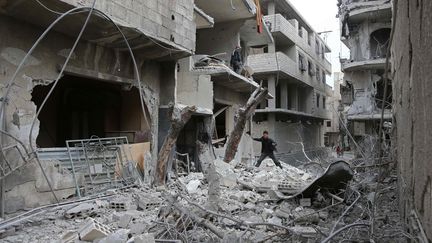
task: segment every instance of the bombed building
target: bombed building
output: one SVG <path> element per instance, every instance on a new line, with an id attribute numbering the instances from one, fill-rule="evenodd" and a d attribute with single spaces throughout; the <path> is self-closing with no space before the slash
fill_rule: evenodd
<path id="1" fill-rule="evenodd" d="M 391 1 L 358 1 L 344 0 L 339 2 L 339 14 L 341 25 L 341 40 L 350 50 L 350 59 L 341 59 L 341 63 L 345 81 L 351 86 L 351 91 L 353 99 L 347 112 L 346 117 L 349 124 L 348 126 L 356 140 L 363 146 L 363 150 L 368 150 L 378 139 L 380 129 L 383 125 L 380 121 L 383 113 L 386 128 L 383 130 L 388 130 L 392 119 L 391 106 L 392 98 L 391 77 L 385 73 L 391 65 L 387 57 L 391 30 L 392 10 L 392 5 Z M 389 142 L 388 133 L 385 139 Z"/>
<path id="2" fill-rule="evenodd" d="M 336 29 L 318 33 L 297 3 L 289 0 L 124 0 L 0 0 L 0 178 L 0 242 L 121 243 L 250 242 L 430 242 L 431 185 L 428 160 L 429 89 L 428 82 L 428 40 L 430 16 L 422 13 L 428 9 L 426 2 L 341 0 L 331 6 L 340 19 L 342 40 L 350 49 L 350 58 L 342 61 L 342 73 L 332 73 L 331 50 L 335 46 L 324 37 Z M 330 86 L 330 76 L 334 76 L 334 85 Z"/>
<path id="3" fill-rule="evenodd" d="M 276 98 L 260 104 L 254 117 L 254 133 L 257 137 L 266 129 L 278 142 L 279 149 L 284 152 L 296 152 L 301 151 L 301 142 L 311 152 L 324 146 L 324 121 L 331 119 L 326 105 L 331 89 L 326 83 L 327 78 L 331 73 L 331 65 L 326 56 L 330 51 L 328 46 L 294 7 L 289 1 L 263 1 L 264 21 L 270 30 L 275 42 L 263 47 L 252 48 L 248 63 L 254 71 L 256 77 L 265 81 L 270 93 Z"/>

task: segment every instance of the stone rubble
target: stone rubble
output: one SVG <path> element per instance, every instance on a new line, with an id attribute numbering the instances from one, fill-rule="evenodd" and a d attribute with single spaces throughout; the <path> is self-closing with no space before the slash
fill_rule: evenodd
<path id="1" fill-rule="evenodd" d="M 313 242 L 324 235 L 329 235 L 333 224 L 340 214 L 341 208 L 329 197 L 322 196 L 318 191 L 316 198 L 304 198 L 288 200 L 272 200 L 270 190 L 282 190 L 287 194 L 296 193 L 313 181 L 318 175 L 284 164 L 282 169 L 278 168 L 269 160 L 265 160 L 260 168 L 251 167 L 240 163 L 236 168 L 217 159 L 214 163 L 217 172 L 225 182 L 220 185 L 221 192 L 217 212 L 207 211 L 208 199 L 208 185 L 203 173 L 193 173 L 168 182 L 165 188 L 153 188 L 145 187 L 125 189 L 121 191 L 109 191 L 108 197 L 86 202 L 73 206 L 66 206 L 31 218 L 1 232 L 2 242 L 93 242 L 97 243 L 182 242 L 252 242 L 260 241 L 269 242 L 277 241 L 282 242 L 289 237 L 290 242 Z M 222 238 L 218 238 L 211 229 L 212 225 L 215 231 L 224 232 Z M 169 197 L 175 198 L 175 205 L 169 202 Z M 176 205 L 185 211 L 175 210 Z"/>

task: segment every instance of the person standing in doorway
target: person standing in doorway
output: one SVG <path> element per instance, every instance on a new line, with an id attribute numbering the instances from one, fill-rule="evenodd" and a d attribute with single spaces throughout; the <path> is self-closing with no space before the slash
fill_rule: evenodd
<path id="1" fill-rule="evenodd" d="M 253 140 L 261 142 L 262 146 L 261 153 L 261 155 L 255 166 L 259 167 L 261 163 L 264 159 L 268 157 L 272 159 L 275 164 L 276 165 L 281 168 L 282 168 L 281 164 L 275 156 L 273 151 L 276 151 L 276 147 L 277 145 L 275 141 L 270 138 L 269 139 L 268 131 L 264 131 L 263 134 L 264 135 L 260 138 L 253 138 Z"/>
<path id="2" fill-rule="evenodd" d="M 243 65 L 241 53 L 241 47 L 237 45 L 231 56 L 230 64 L 234 71 L 234 72 L 239 73 L 240 73 Z"/>

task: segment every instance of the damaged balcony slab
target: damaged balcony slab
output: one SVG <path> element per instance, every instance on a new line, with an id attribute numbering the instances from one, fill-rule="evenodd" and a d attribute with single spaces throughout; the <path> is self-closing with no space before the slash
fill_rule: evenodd
<path id="1" fill-rule="evenodd" d="M 348 115 L 347 118 L 348 120 L 357 121 L 361 121 L 376 120 L 380 120 L 381 118 L 381 113 L 377 113 L 379 112 L 372 114 L 366 114 Z M 391 111 L 386 110 L 384 114 L 384 120 L 391 121 L 392 119 L 392 115 Z"/>
<path id="2" fill-rule="evenodd" d="M 345 72 L 353 71 L 366 70 L 383 70 L 385 67 L 386 62 L 386 58 L 381 58 L 372 60 L 356 61 L 342 61 L 342 70 Z"/>
<path id="3" fill-rule="evenodd" d="M 189 56 L 194 52 L 194 48 L 190 43 L 186 45 L 183 37 L 178 36 L 179 40 L 175 40 L 176 35 L 170 34 L 167 28 L 163 37 L 156 35 L 163 32 L 155 29 L 151 32 L 146 28 L 135 23 L 129 19 L 123 19 L 115 13 L 107 12 L 111 17 L 119 26 L 127 39 L 137 58 L 149 59 L 174 60 L 184 57 Z M 104 17 L 98 14 L 94 14 L 90 20 L 82 38 L 87 41 L 106 47 L 113 48 L 127 52 L 128 48 L 122 37 L 113 24 Z M 55 20 L 58 15 L 49 12 L 36 1 L 15 1 L 5 0 L 0 10 L 8 16 L 23 20 L 37 26 L 43 27 L 47 26 Z M 58 32 L 73 37 L 77 35 L 81 28 L 81 23 L 87 18 L 87 11 L 73 14 L 73 18 L 67 18 L 63 21 L 61 21 L 53 28 Z M 43 1 L 50 8 L 60 12 L 64 12 L 69 10 L 76 6 L 69 4 L 70 1 L 51 1 Z M 107 6 L 96 4 L 96 8 L 105 11 Z M 140 16 L 136 16 L 135 22 L 140 20 Z"/>
<path id="4" fill-rule="evenodd" d="M 196 0 L 195 3 L 198 7 L 204 11 L 209 15 L 213 17 L 216 23 L 226 22 L 234 20 L 241 19 L 253 18 L 256 13 L 256 6 L 252 0 L 242 0 L 220 1 Z"/>
<path id="5" fill-rule="evenodd" d="M 212 75 L 212 81 L 217 84 L 230 88 L 233 90 L 244 93 L 248 93 L 255 89 L 259 87 L 259 84 L 254 81 L 243 76 L 235 72 L 230 68 L 224 64 L 215 64 L 204 66 L 194 67 L 192 71 L 199 75 Z M 197 59 L 204 56 L 196 56 Z M 271 96 L 268 98 L 272 98 Z"/>
<path id="6" fill-rule="evenodd" d="M 211 16 L 207 15 L 204 11 L 197 6 L 195 4 L 194 11 L 195 20 L 197 24 L 197 29 L 210 28 L 212 28 L 214 25 L 214 20 Z"/>
<path id="7" fill-rule="evenodd" d="M 374 1 L 359 3 L 354 3 L 347 6 L 347 11 L 349 14 L 349 22 L 353 24 L 360 23 L 366 19 L 370 21 L 381 19 L 386 19 L 391 18 L 392 14 L 392 6 L 391 2 L 387 0 L 381 1 Z"/>

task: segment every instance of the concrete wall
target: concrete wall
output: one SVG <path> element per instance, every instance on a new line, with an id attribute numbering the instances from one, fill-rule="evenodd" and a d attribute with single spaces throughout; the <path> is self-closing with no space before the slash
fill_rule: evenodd
<path id="1" fill-rule="evenodd" d="M 219 56 L 217 57 L 223 59 L 229 66 L 231 54 L 237 45 L 240 45 L 240 29 L 245 21 L 241 20 L 223 23 L 218 23 L 214 25 L 214 28 L 208 29 L 204 29 L 197 31 L 197 39 L 196 54 L 203 54 L 212 55 L 216 54 L 225 53 L 225 55 Z"/>
<path id="2" fill-rule="evenodd" d="M 117 22 L 127 26 L 132 26 L 149 35 L 166 41 L 167 42 L 172 42 L 190 51 L 195 51 L 195 34 L 196 28 L 194 19 L 194 0 L 188 0 L 177 1 L 173 0 L 125 0 L 123 1 L 109 0 L 103 1 L 96 1 L 96 8 L 108 14 Z M 59 0 L 77 7 L 84 5 L 91 6 L 93 0 Z"/>
<path id="3" fill-rule="evenodd" d="M 431 145 L 432 141 L 432 131 L 430 127 L 432 123 L 432 58 L 431 51 L 432 41 L 430 37 L 432 33 L 431 25 L 432 21 L 432 15 L 428 14 L 432 9 L 432 1 L 417 1 L 399 0 L 397 7 L 397 14 L 394 41 L 392 47 L 392 58 L 394 65 L 393 70 L 394 74 L 393 93 L 395 99 L 394 106 L 394 112 L 397 129 L 395 146 L 399 172 L 400 195 L 402 214 L 408 226 L 414 228 L 415 222 L 414 212 L 418 215 L 429 240 L 432 241 L 432 164 L 430 159 L 432 155 Z"/>
<path id="4" fill-rule="evenodd" d="M 301 151 L 302 147 L 298 142 L 304 142 L 305 149 L 318 147 L 323 146 L 323 132 L 322 125 L 318 124 L 311 124 L 295 122 L 295 123 L 288 122 L 276 121 L 272 118 L 273 114 L 269 114 L 268 120 L 253 124 L 252 137 L 261 137 L 264 130 L 266 130 L 269 132 L 269 136 L 277 142 L 278 146 L 277 145 L 278 152 L 287 153 Z M 261 144 L 258 142 L 254 142 L 254 150 L 256 154 L 259 154 L 261 150 Z"/>
<path id="5" fill-rule="evenodd" d="M 187 58 L 181 59 L 178 63 L 177 81 L 176 94 L 176 103 L 187 105 L 194 105 L 204 109 L 213 110 L 213 84 L 211 81 L 211 75 L 198 75 L 192 72 L 191 73 L 193 59 L 190 57 Z"/>
<path id="6" fill-rule="evenodd" d="M 34 86 L 38 84 L 50 84 L 58 74 L 57 65 L 63 63 L 70 47 L 72 46 L 73 40 L 61 34 L 51 33 L 34 52 L 25 66 L 19 73 L 10 93 L 7 107 L 6 122 L 7 130 L 29 147 L 29 136 L 30 128 L 37 108 L 31 100 L 31 93 Z M 41 31 L 33 26 L 1 15 L 0 37 L 0 77 L 1 91 L 4 95 L 7 81 L 10 80 L 18 65 Z M 125 78 L 133 78 L 131 62 L 128 55 L 82 41 L 78 46 L 71 60 L 69 65 L 85 70 L 90 70 Z M 21 173 L 30 177 L 26 178 L 10 175 L 5 182 L 16 186 L 6 192 L 6 197 L 19 195 L 23 197 L 21 200 L 25 202 L 33 202 L 34 198 L 39 198 L 41 192 L 34 190 L 34 185 L 24 183 L 36 180 L 33 164 L 24 167 Z M 154 93 L 152 104 L 156 107 L 158 106 L 159 88 L 160 80 L 164 78 L 159 64 L 155 62 L 138 60 L 141 74 L 141 79 Z M 16 165 L 23 163 L 15 152 L 8 154 L 10 160 Z M 36 121 L 33 137 L 33 145 L 39 132 L 39 122 Z M 157 107 L 152 114 L 153 120 L 157 121 Z M 39 203 L 52 201 L 48 193 L 45 199 Z M 37 205 L 33 203 L 25 203 L 25 207 L 31 207 Z M 5 140 L 4 144 L 14 144 L 13 140 Z M 154 122 L 152 130 L 157 131 L 157 122 Z M 157 144 L 157 136 L 153 136 L 153 143 Z M 139 115 L 130 119 L 141 119 Z M 7 201 L 8 204 L 14 201 Z M 6 209 L 11 205 L 7 204 Z M 62 190 L 62 186 L 57 189 Z"/>

